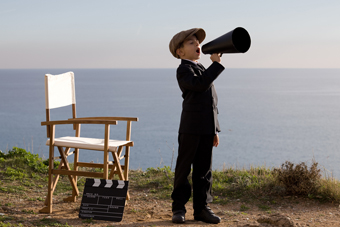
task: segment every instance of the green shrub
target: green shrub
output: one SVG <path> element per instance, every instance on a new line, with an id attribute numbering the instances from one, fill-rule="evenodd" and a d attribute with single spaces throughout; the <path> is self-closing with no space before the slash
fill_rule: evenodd
<path id="1" fill-rule="evenodd" d="M 7 167 L 5 171 L 3 172 L 5 176 L 11 177 L 13 180 L 18 179 L 22 179 L 28 176 L 26 175 L 28 174 L 26 174 L 21 171 L 14 169 L 10 167 Z"/>
<path id="2" fill-rule="evenodd" d="M 274 169 L 274 174 L 276 175 L 278 183 L 283 185 L 287 194 L 290 195 L 307 195 L 316 193 L 318 190 L 321 178 L 320 169 L 318 169 L 318 163 L 314 162 L 313 163 L 309 170 L 307 166 L 304 162 L 294 166 L 295 165 L 287 160 L 279 169 Z"/>
<path id="3" fill-rule="evenodd" d="M 39 156 L 38 154 L 33 154 L 29 152 L 28 152 L 24 149 L 16 147 L 14 147 L 6 154 L 0 151 L 0 163 L 8 161 L 12 163 L 16 168 L 25 169 L 29 167 L 32 171 L 42 173 L 47 173 L 48 171 L 48 166 L 45 165 L 43 161 Z"/>
<path id="4" fill-rule="evenodd" d="M 60 163 L 59 161 L 54 160 L 53 166 L 54 164 L 54 170 L 56 167 L 57 169 Z M 49 159 L 47 159 L 43 161 L 43 163 L 45 166 L 49 166 Z"/>

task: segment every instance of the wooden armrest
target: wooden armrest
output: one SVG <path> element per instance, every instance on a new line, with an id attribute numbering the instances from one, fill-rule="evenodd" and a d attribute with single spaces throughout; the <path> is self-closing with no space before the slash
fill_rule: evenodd
<path id="1" fill-rule="evenodd" d="M 77 119 L 89 119 L 94 120 L 92 119 L 101 120 L 109 120 L 124 121 L 136 121 L 140 120 L 136 117 L 86 117 L 82 118 L 74 118 Z M 72 117 L 71 119 L 73 119 Z"/>
<path id="2" fill-rule="evenodd" d="M 95 119 L 74 119 L 72 118 L 67 120 L 49 121 L 41 122 L 41 125 L 50 125 L 67 124 L 105 124 L 116 125 L 117 123 L 117 121 L 116 120 L 112 120 L 108 119 L 107 120 Z"/>

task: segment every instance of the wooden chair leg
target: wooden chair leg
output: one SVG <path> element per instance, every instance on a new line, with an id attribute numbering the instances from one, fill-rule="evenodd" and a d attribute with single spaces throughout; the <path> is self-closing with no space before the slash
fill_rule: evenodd
<path id="1" fill-rule="evenodd" d="M 116 165 L 113 165 L 110 172 L 109 179 L 113 179 L 114 174 L 116 169 Z M 118 146 L 117 155 L 119 158 L 121 154 L 121 153 L 123 149 L 123 148 L 121 145 L 119 148 Z M 111 153 L 114 159 L 114 155 L 113 153 L 115 152 L 111 152 Z"/>
<path id="2" fill-rule="evenodd" d="M 123 149 L 123 146 L 119 146 L 121 147 L 118 147 L 117 156 L 120 157 Z"/>
<path id="3" fill-rule="evenodd" d="M 109 179 L 108 171 L 109 163 L 109 142 L 110 130 L 110 126 L 109 124 L 105 124 L 105 130 L 104 147 L 104 151 L 103 172 L 103 179 Z"/>
<path id="4" fill-rule="evenodd" d="M 129 159 L 130 147 L 128 146 L 126 146 L 125 158 L 124 171 L 125 180 L 128 181 L 128 177 L 129 165 Z"/>
<path id="5" fill-rule="evenodd" d="M 79 149 L 77 148 L 75 149 L 74 164 L 74 170 L 77 171 L 78 171 L 78 167 L 79 155 Z M 77 192 L 78 191 L 73 188 L 72 194 L 73 200 L 72 198 L 73 202 L 76 202 L 76 198 L 79 194 L 79 191 Z M 77 185 L 77 176 L 73 176 L 74 179 Z"/>
<path id="6" fill-rule="evenodd" d="M 78 171 L 79 154 L 79 148 L 75 148 L 74 153 L 74 170 L 77 171 Z M 75 188 L 73 188 L 72 193 L 72 201 L 75 202 L 76 202 L 76 198 L 79 194 L 79 190 L 78 192 Z M 78 124 L 73 126 L 75 126 L 76 133 L 75 136 L 78 137 L 80 137 L 80 130 L 81 126 L 82 125 Z M 77 185 L 77 176 L 73 176 L 74 179 Z M 74 107 L 74 119 L 75 117 L 75 105 Z"/>
<path id="7" fill-rule="evenodd" d="M 125 180 L 125 178 L 123 174 L 121 166 L 119 161 L 119 157 L 118 157 L 116 152 L 112 152 L 112 153 L 114 160 L 114 165 L 117 170 L 118 174 L 120 180 Z"/>
<path id="8" fill-rule="evenodd" d="M 75 202 L 76 197 L 79 193 L 77 186 L 77 184 L 74 178 L 74 176 L 68 175 L 68 177 L 73 189 L 72 190 L 72 196 L 68 197 L 64 199 L 63 200 L 67 202 Z M 65 152 L 62 147 L 58 147 L 59 152 L 61 156 L 61 158 L 63 162 L 64 163 L 67 170 L 71 170 L 69 166 L 67 158 L 65 154 L 67 153 L 70 148 L 66 148 Z M 75 191 L 75 194 L 76 196 L 73 196 L 73 191 Z"/>
<path id="9" fill-rule="evenodd" d="M 119 158 L 116 152 L 112 152 L 112 156 L 113 154 L 115 168 L 117 169 L 118 175 L 120 180 L 124 180 L 124 181 L 126 180 L 123 174 L 122 168 L 119 161 Z M 131 199 L 130 198 L 130 196 L 128 192 L 127 193 L 127 200 Z"/>
<path id="10" fill-rule="evenodd" d="M 52 194 L 53 194 L 60 176 L 59 174 L 56 174 L 54 177 L 52 185 L 53 185 L 52 188 Z M 58 169 L 62 169 L 62 168 L 64 165 L 64 163 L 62 162 L 60 162 L 60 166 L 59 164 Z M 46 197 L 44 204 L 47 205 L 48 205 L 48 197 Z"/>
<path id="11" fill-rule="evenodd" d="M 124 173 L 126 181 L 128 181 L 129 162 L 129 156 L 130 148 L 131 147 L 127 146 L 125 148 L 125 158 Z M 129 141 L 131 140 L 131 121 L 127 121 L 126 136 L 126 140 Z M 130 200 L 129 190 L 128 192 L 127 190 L 127 200 Z"/>
<path id="12" fill-rule="evenodd" d="M 117 166 L 113 165 L 110 172 L 109 177 L 109 179 L 113 179 L 116 167 Z"/>
<path id="13" fill-rule="evenodd" d="M 47 196 L 44 203 L 47 206 L 38 211 L 40 212 L 38 213 L 52 213 L 52 202 L 53 186 L 53 182 L 51 178 L 54 177 L 50 173 L 51 171 L 49 166 L 49 174 L 48 187 L 48 191 Z M 58 181 L 58 179 L 55 180 Z M 58 177 L 59 179 L 59 174 Z"/>
<path id="14" fill-rule="evenodd" d="M 119 158 L 123 149 L 122 145 L 118 150 L 116 154 L 116 152 L 111 152 L 114 159 L 114 165 L 110 173 L 109 179 L 112 179 L 114 174 L 114 172 L 117 168 L 118 175 L 121 180 L 125 180 L 126 181 L 128 180 L 128 176 L 129 160 L 127 160 L 129 157 L 129 147 L 126 147 L 125 161 L 124 170 L 123 172 L 123 169 L 120 164 L 120 158 Z M 127 200 L 130 200 L 130 196 L 128 191 L 127 194 Z M 119 169 L 120 167 L 120 171 Z M 123 173 L 124 171 L 124 175 Z"/>
<path id="15" fill-rule="evenodd" d="M 53 144 L 54 142 L 54 138 L 55 126 L 53 125 L 51 126 L 50 127 L 50 137 L 49 156 L 49 168 L 48 187 L 47 202 L 47 206 L 40 210 L 38 211 L 41 213 L 52 213 L 52 205 L 53 199 L 52 201 L 53 193 L 53 183 L 52 179 L 53 175 L 54 161 L 53 156 L 54 158 L 54 148 Z"/>
<path id="16" fill-rule="evenodd" d="M 76 202 L 77 195 L 78 197 L 79 195 L 79 191 L 77 185 L 77 176 L 74 176 L 68 175 L 68 177 L 72 187 L 72 195 L 63 199 L 63 201 L 68 202 Z M 68 168 L 69 171 L 70 169 L 69 165 L 68 167 L 65 168 Z M 75 170 L 78 170 L 78 166 L 77 169 L 75 166 Z"/>
<path id="17" fill-rule="evenodd" d="M 129 173 L 129 158 L 130 148 L 131 147 L 127 146 L 125 148 L 125 158 L 124 162 L 125 160 L 124 169 L 124 176 L 126 181 L 130 180 L 129 179 L 128 175 Z M 130 200 L 130 196 L 128 191 L 127 194 L 127 200 Z"/>
<path id="18" fill-rule="evenodd" d="M 54 192 L 59 179 L 60 175 L 58 174 L 57 173 L 54 177 L 52 185 L 52 195 Z M 66 168 L 67 170 L 67 167 L 64 162 L 64 159 L 61 159 L 61 161 L 58 167 L 58 171 L 59 170 L 63 168 Z M 44 204 L 47 205 L 48 205 L 48 197 L 46 197 Z M 64 154 L 67 154 L 69 150 L 70 149 L 66 149 L 64 152 Z M 59 148 L 58 146 L 59 152 L 63 151 L 63 148 L 59 149 Z M 70 175 L 69 177 L 69 178 L 71 182 Z M 74 201 L 72 200 L 66 200 L 69 201 Z M 79 192 L 78 190 L 78 194 L 79 196 Z M 65 202 L 65 199 L 64 200 Z"/>

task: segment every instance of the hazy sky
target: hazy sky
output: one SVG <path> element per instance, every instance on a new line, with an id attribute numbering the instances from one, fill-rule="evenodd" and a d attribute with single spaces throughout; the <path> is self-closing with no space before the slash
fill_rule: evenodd
<path id="1" fill-rule="evenodd" d="M 222 58 L 223 64 L 227 67 L 238 68 L 340 68 L 340 1 L 293 0 L 278 1 L 268 0 L 246 1 L 242 0 L 234 1 L 222 0 L 218 1 L 208 0 L 200 1 L 171 0 L 166 1 L 156 0 L 103 0 L 99 1 L 79 0 L 60 0 L 56 1 L 44 0 L 5 0 L 0 2 L 0 24 L 1 30 L 0 41 L 0 68 L 176 68 L 180 62 L 169 53 L 169 41 L 177 32 L 195 27 L 203 27 L 207 34 L 206 39 L 203 44 L 216 38 L 238 27 L 243 27 L 250 33 L 252 44 L 248 52 L 244 54 L 225 54 Z M 201 62 L 206 66 L 211 63 L 208 55 L 202 55 Z"/>

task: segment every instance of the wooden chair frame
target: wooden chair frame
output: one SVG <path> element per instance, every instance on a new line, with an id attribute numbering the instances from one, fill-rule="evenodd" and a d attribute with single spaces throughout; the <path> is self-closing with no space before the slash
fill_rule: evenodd
<path id="1" fill-rule="evenodd" d="M 75 202 L 79 192 L 77 185 L 77 177 L 82 176 L 94 178 L 108 179 L 112 179 L 115 174 L 120 178 L 118 179 L 128 181 L 128 177 L 130 150 L 130 147 L 134 145 L 131 139 L 131 121 L 138 121 L 138 118 L 132 117 L 96 117 L 76 118 L 76 107 L 74 102 L 72 105 L 72 114 L 73 118 L 66 120 L 50 121 L 50 109 L 46 109 L 46 120 L 40 124 L 47 127 L 47 144 L 49 147 L 49 168 L 48 191 L 45 203 L 46 207 L 40 210 L 41 213 L 52 213 L 52 201 L 53 193 L 56 187 L 60 175 L 67 175 L 72 186 L 72 196 L 64 199 L 64 201 Z M 104 140 L 101 149 L 93 148 L 89 148 L 85 145 L 82 144 L 69 146 L 56 145 L 55 130 L 55 125 L 64 125 L 66 124 L 73 124 L 73 128 L 75 131 L 75 137 L 71 137 L 81 139 L 80 132 L 81 124 L 97 124 L 104 125 Z M 126 121 L 126 141 L 117 141 L 116 149 L 110 149 L 109 145 L 113 142 L 110 139 L 110 125 L 116 125 L 118 121 Z M 104 151 L 104 158 L 103 163 L 95 163 L 79 162 L 79 149 L 98 150 Z M 61 161 L 58 169 L 54 169 L 54 150 L 55 146 L 57 147 L 59 152 Z M 79 171 L 79 167 L 98 168 L 102 168 L 104 172 L 97 172 Z M 67 156 L 74 154 L 74 166 L 73 171 L 70 167 L 67 158 Z M 109 153 L 111 153 L 113 157 L 113 162 L 109 162 Z M 125 158 L 124 166 L 120 164 L 120 160 Z M 125 146 L 125 155 L 122 155 L 122 151 Z M 129 192 L 127 196 L 128 201 L 130 199 Z M 71 148 L 75 148 L 73 152 L 70 152 Z"/>

